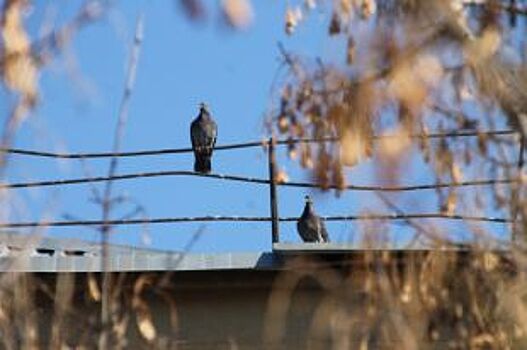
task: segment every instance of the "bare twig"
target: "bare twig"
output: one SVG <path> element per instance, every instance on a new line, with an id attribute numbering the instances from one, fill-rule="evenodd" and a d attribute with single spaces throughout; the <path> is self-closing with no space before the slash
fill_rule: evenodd
<path id="1" fill-rule="evenodd" d="M 421 234 L 425 234 L 429 238 L 434 240 L 438 240 L 438 235 L 419 223 L 415 222 L 412 218 L 404 218 L 405 223 L 416 230 L 416 234 L 414 238 L 408 243 L 408 247 L 412 246 Z M 394 203 L 384 194 L 377 191 L 376 194 L 384 203 L 389 209 L 395 211 L 398 215 L 405 216 L 407 214 Z"/>
<path id="2" fill-rule="evenodd" d="M 108 272 L 108 243 L 110 230 L 112 225 L 109 219 L 112 207 L 111 206 L 113 177 L 117 169 L 118 157 L 112 156 L 110 162 L 108 174 L 108 180 L 106 181 L 102 206 L 102 223 L 101 230 L 103 271 L 102 296 L 101 316 L 102 329 L 99 341 L 99 347 L 106 350 L 109 346 L 108 339 L 110 329 L 108 324 L 110 317 L 109 311 L 111 294 L 110 292 L 111 276 Z M 124 91 L 119 110 L 118 118 L 114 136 L 114 142 L 112 150 L 113 154 L 118 153 L 120 150 L 126 124 L 128 117 L 128 112 L 131 94 L 134 86 L 141 44 L 143 39 L 143 18 L 141 14 L 137 21 L 133 45 L 130 58 Z"/>
<path id="3" fill-rule="evenodd" d="M 46 65 L 55 52 L 59 52 L 70 43 L 71 39 L 80 29 L 88 24 L 92 23 L 98 19 L 103 15 L 105 8 L 103 1 L 94 0 L 90 0 L 85 3 L 81 9 L 73 19 L 62 27 L 53 32 L 49 33 L 32 44 L 31 50 L 34 58 L 39 66 Z"/>

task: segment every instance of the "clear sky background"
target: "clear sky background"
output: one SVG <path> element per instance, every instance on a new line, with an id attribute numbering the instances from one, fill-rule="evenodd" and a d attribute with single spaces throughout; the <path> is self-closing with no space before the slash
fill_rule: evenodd
<path id="1" fill-rule="evenodd" d="M 207 21 L 201 24 L 189 22 L 173 1 L 122 1 L 103 20 L 82 30 L 64 54 L 43 72 L 40 82 L 41 102 L 17 136 L 15 146 L 19 148 L 73 152 L 101 152 L 111 150 L 135 23 L 140 13 L 144 13 L 144 37 L 122 150 L 126 151 L 189 147 L 189 124 L 196 115 L 200 101 L 207 102 L 219 127 L 218 144 L 223 144 L 259 140 L 266 136 L 263 121 L 272 99 L 270 88 L 281 62 L 276 42 L 281 41 L 289 49 L 303 55 L 337 61 L 343 58 L 341 43 L 326 37 L 328 14 L 316 13 L 290 38 L 283 31 L 285 1 L 254 1 L 255 22 L 247 31 L 235 32 L 220 24 L 218 8 L 209 8 Z M 218 215 L 269 216 L 269 190 L 267 186 L 190 177 L 164 177 L 121 181 L 114 184 L 114 194 L 125 194 L 145 208 L 149 217 L 168 217 Z M 111 235 L 114 242 L 145 246 L 145 235 L 153 248 L 181 250 L 201 227 L 203 232 L 191 250 L 203 252 L 269 250 L 271 246 L 270 223 L 193 223 L 116 227 Z M 82 184 L 61 187 L 11 191 L 12 220 L 38 220 L 44 216 L 60 220 L 66 214 L 77 218 L 99 220 L 102 208 L 90 201 L 90 186 Z M 76 160 L 58 160 L 11 156 L 7 180 L 12 182 L 83 177 L 87 171 L 92 175 L 106 175 L 109 159 L 88 160 L 83 164 Z M 267 178 L 266 156 L 262 149 L 240 150 L 216 152 L 213 159 L 213 172 Z M 358 214 L 367 209 L 384 211 L 373 195 L 348 191 L 338 199 L 331 193 L 315 195 L 316 208 L 321 215 Z M 120 158 L 117 173 L 192 169 L 193 157 L 190 153 L 136 158 Z M 33 33 L 38 32 L 47 16 L 55 16 L 54 24 L 59 25 L 72 17 L 79 9 L 80 1 L 37 1 L 27 24 Z M 279 188 L 280 215 L 292 216 L 301 214 L 305 189 Z M 97 232 L 90 227 L 50 228 L 45 234 L 93 240 L 99 239 Z M 330 236 L 335 241 L 360 239 L 358 226 L 351 223 L 329 223 Z M 412 212 L 437 210 L 436 201 L 424 200 L 426 193 L 404 195 L 405 208 Z M 406 166 L 409 176 L 404 183 L 429 183 L 432 179 L 418 156 Z M 352 184 L 374 184 L 373 167 L 367 162 L 348 172 Z M 309 173 L 300 169 L 295 161 L 288 161 L 281 150 L 278 161 L 293 180 L 309 181 Z M 281 224 L 282 238 L 288 241 L 298 241 L 295 224 Z M 113 213 L 111 218 L 119 218 L 135 208 L 133 203 L 123 203 Z M 397 224 L 391 231 L 395 240 L 402 241 L 410 231 Z M 467 231 L 465 225 L 450 225 L 448 234 L 457 235 Z M 5 116 L 11 100 L 3 90 L 1 112 Z M 493 225 L 495 232 L 504 232 L 502 226 Z M 366 32 L 367 24 L 357 29 Z"/>

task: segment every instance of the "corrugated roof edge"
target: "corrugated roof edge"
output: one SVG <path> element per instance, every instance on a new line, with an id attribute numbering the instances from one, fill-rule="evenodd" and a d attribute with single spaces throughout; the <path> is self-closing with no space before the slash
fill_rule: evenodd
<path id="1" fill-rule="evenodd" d="M 185 271 L 249 269 L 253 270 L 262 269 L 274 269 L 281 266 L 280 258 L 272 253 L 266 252 L 262 253 L 234 253 L 212 254 L 194 254 L 173 253 L 145 255 L 119 254 L 111 254 L 109 261 L 109 272 L 156 271 Z M 50 272 L 54 273 L 63 272 L 102 272 L 102 260 L 100 256 L 41 256 L 21 255 L 13 257 L 0 257 L 0 272 L 26 272 L 45 273 Z"/>

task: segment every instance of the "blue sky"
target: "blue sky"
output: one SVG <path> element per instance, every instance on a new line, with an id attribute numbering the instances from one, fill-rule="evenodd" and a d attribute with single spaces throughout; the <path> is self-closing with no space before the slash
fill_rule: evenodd
<path id="1" fill-rule="evenodd" d="M 119 3 L 105 19 L 82 30 L 72 44 L 40 77 L 41 102 L 16 137 L 15 147 L 50 151 L 93 152 L 110 151 L 135 23 L 140 13 L 144 13 L 144 39 L 122 149 L 131 150 L 189 147 L 189 123 L 196 116 L 199 102 L 207 102 L 219 126 L 218 144 L 258 140 L 266 136 L 262 122 L 271 102 L 270 88 L 280 63 L 277 42 L 281 40 L 288 49 L 307 56 L 320 56 L 330 60 L 340 60 L 339 42 L 326 38 L 327 15 L 316 14 L 291 37 L 286 36 L 282 27 L 286 1 L 253 1 L 256 22 L 246 31 L 234 32 L 221 25 L 217 8 L 210 8 L 208 21 L 200 25 L 188 21 L 171 1 L 129 1 Z M 164 177 L 115 182 L 114 193 L 125 194 L 145 208 L 149 217 L 167 217 L 217 215 L 269 216 L 268 190 L 266 186 L 187 177 Z M 203 233 L 192 249 L 196 251 L 246 251 L 269 250 L 271 246 L 270 223 L 216 223 L 200 224 L 149 225 L 147 234 L 153 248 L 179 250 L 203 227 Z M 90 202 L 90 187 L 84 184 L 60 187 L 13 191 L 11 220 L 37 220 L 46 215 L 60 220 L 65 213 L 82 219 L 101 219 L 101 208 Z M 84 177 L 87 169 L 92 176 L 107 174 L 108 160 L 90 160 L 82 164 L 76 160 L 57 160 L 12 156 L 7 179 L 13 182 L 50 179 Z M 214 172 L 259 177 L 267 177 L 266 155 L 261 149 L 216 152 L 213 161 Z M 316 206 L 321 215 L 357 214 L 366 209 L 379 209 L 378 203 L 372 195 L 349 192 L 337 198 L 331 193 L 315 196 Z M 171 170 L 191 170 L 193 161 L 190 154 L 120 159 L 117 173 Z M 38 31 L 47 15 L 54 12 L 57 25 L 69 19 L 79 9 L 80 1 L 38 1 L 27 23 L 33 34 Z M 303 206 L 304 189 L 280 188 L 280 215 L 288 216 L 299 215 Z M 116 227 L 111 238 L 116 242 L 143 246 L 144 228 L 140 226 Z M 330 223 L 330 234 L 333 240 L 360 239 L 357 226 L 350 223 Z M 99 237 L 93 229 L 79 228 L 54 228 L 47 231 L 49 235 L 95 240 Z M 365 163 L 350 172 L 349 177 L 353 184 L 374 184 L 371 164 Z M 279 152 L 279 163 L 295 181 L 309 180 L 309 175 Z M 435 202 L 421 201 L 422 195 L 407 196 L 408 209 L 436 211 Z M 431 182 L 428 173 L 417 158 L 407 168 L 420 183 Z M 297 240 L 295 224 L 282 224 L 283 240 Z M 117 219 L 134 208 L 134 204 L 123 204 L 114 211 L 112 217 Z M 9 97 L 3 92 L 2 114 L 8 109 Z M 395 225 L 398 236 L 408 235 L 408 230 Z"/>

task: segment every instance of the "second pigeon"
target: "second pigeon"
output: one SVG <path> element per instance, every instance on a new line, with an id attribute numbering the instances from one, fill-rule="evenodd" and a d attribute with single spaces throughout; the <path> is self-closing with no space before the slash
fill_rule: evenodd
<path id="1" fill-rule="evenodd" d="M 305 198 L 306 202 L 303 212 L 301 216 L 297 222 L 297 230 L 299 234 L 304 242 L 312 242 L 329 243 L 329 238 L 328 233 L 326 229 L 324 221 L 316 214 L 313 207 L 313 203 L 310 197 L 306 196 Z"/>

